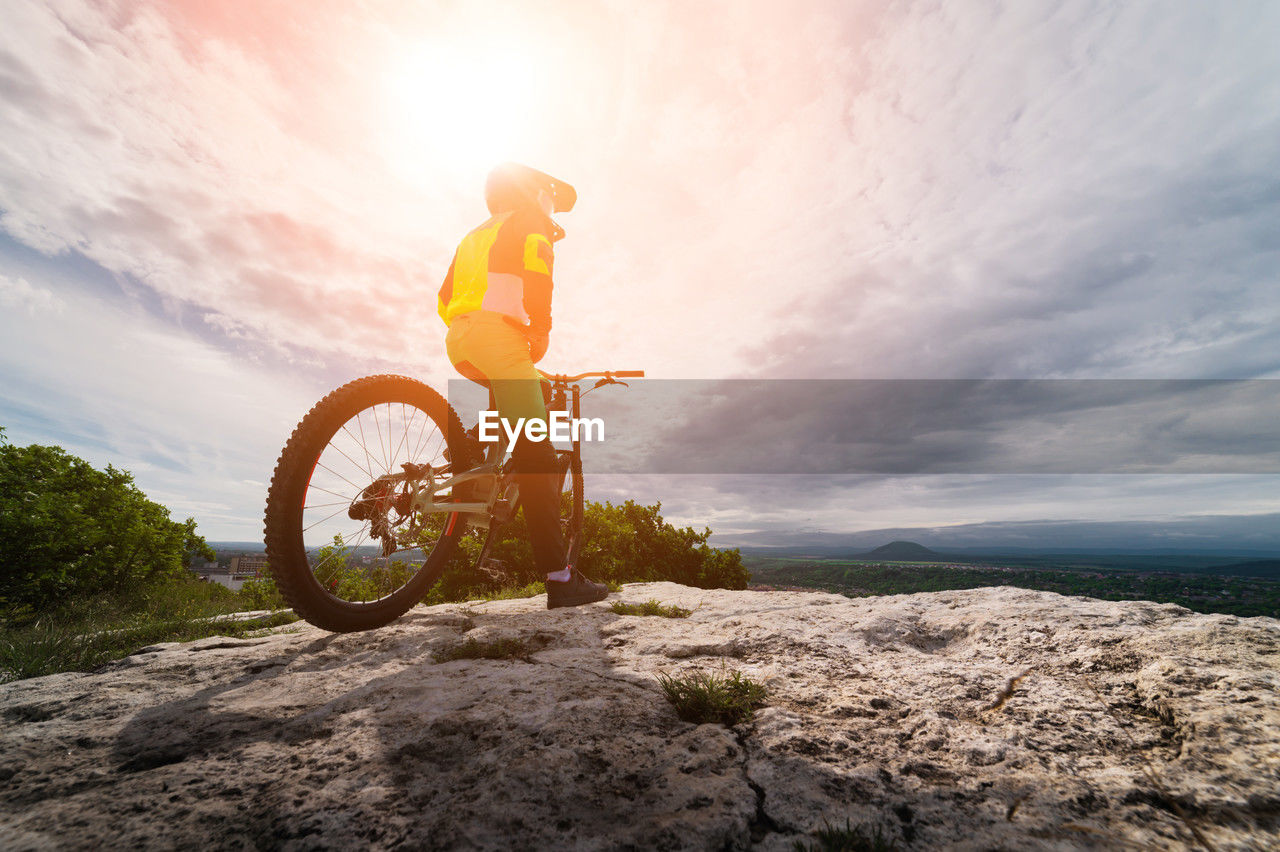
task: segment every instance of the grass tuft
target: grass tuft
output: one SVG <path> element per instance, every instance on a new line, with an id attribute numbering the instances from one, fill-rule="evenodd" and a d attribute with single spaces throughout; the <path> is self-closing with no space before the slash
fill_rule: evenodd
<path id="1" fill-rule="evenodd" d="M 8 609 L 0 613 L 0 683 L 70 671 L 89 671 L 156 643 L 189 641 L 215 635 L 246 637 L 264 629 L 298 620 L 290 610 L 248 622 L 222 620 L 218 617 L 245 610 L 246 599 L 216 584 L 180 576 L 159 579 L 151 584 L 125 589 L 117 593 L 71 598 L 57 608 L 37 613 Z"/>
<path id="2" fill-rule="evenodd" d="M 687 618 L 693 611 L 676 605 L 663 606 L 658 600 L 651 599 L 641 604 L 630 604 L 620 601 L 613 601 L 610 606 L 613 612 L 622 615 L 655 616 L 670 618 Z"/>
<path id="3" fill-rule="evenodd" d="M 767 693 L 766 688 L 735 670 L 725 676 L 703 672 L 694 672 L 680 676 L 656 675 L 664 691 L 680 719 L 698 724 L 707 723 L 718 723 L 730 726 L 749 721 L 758 707 L 763 706 Z"/>
<path id="4" fill-rule="evenodd" d="M 439 663 L 462 659 L 520 659 L 531 662 L 530 654 L 535 650 L 527 641 L 517 638 L 502 637 L 497 639 L 486 641 L 469 638 L 463 642 L 432 654 L 434 660 Z"/>
<path id="5" fill-rule="evenodd" d="M 829 823 L 815 833 L 815 842 L 807 845 L 797 839 L 793 848 L 797 852 L 891 852 L 897 849 L 896 840 L 885 837 L 881 828 L 878 824 L 873 831 L 865 826 L 854 826 L 847 819 L 844 828 L 832 827 Z"/>
<path id="6" fill-rule="evenodd" d="M 114 660 L 126 657 L 144 647 L 164 642 L 184 642 L 216 635 L 243 638 L 260 634 L 263 630 L 298 621 L 290 610 L 250 621 L 214 621 L 209 616 L 184 614 L 177 617 L 159 618 L 144 613 L 129 619 L 108 619 L 65 622 L 53 617 L 42 617 L 24 627 L 0 631 L 0 683 L 69 671 L 90 671 Z"/>

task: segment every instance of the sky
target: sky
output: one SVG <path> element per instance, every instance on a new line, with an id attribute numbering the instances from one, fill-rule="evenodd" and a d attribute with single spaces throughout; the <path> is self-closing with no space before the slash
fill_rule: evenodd
<path id="1" fill-rule="evenodd" d="M 911 538 L 925 544 L 1237 547 L 1280 552 L 1280 451 L 1274 429 L 1280 360 L 1280 5 L 1264 2 L 645 2 L 77 2 L 7 2 L 0 34 L 0 425 L 11 443 L 56 443 L 96 464 L 129 469 L 142 489 L 213 540 L 259 540 L 265 491 L 280 448 L 299 419 L 326 392 L 363 374 L 403 372 L 442 390 L 452 377 L 434 299 L 458 239 L 486 218 L 481 191 L 487 170 L 504 159 L 528 163 L 574 183 L 580 200 L 560 221 L 549 370 L 645 369 L 652 407 L 624 403 L 617 430 L 643 463 L 599 468 L 588 496 L 660 502 L 669 521 L 714 529 L 718 544 Z"/>

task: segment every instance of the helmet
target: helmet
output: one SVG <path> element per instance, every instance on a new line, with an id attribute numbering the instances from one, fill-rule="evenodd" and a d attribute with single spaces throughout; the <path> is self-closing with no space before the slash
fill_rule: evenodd
<path id="1" fill-rule="evenodd" d="M 491 171 L 486 181 L 484 194 L 487 207 L 492 215 L 525 207 L 537 209 L 538 193 L 544 190 L 552 196 L 554 204 L 554 212 L 569 212 L 576 202 L 576 192 L 572 186 L 545 173 L 520 164 L 507 162 L 498 166 Z"/>

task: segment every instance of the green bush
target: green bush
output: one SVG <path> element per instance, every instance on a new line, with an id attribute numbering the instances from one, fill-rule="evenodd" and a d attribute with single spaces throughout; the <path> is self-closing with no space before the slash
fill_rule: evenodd
<path id="1" fill-rule="evenodd" d="M 711 529 L 675 528 L 660 516 L 661 503 L 642 507 L 630 500 L 620 505 L 587 501 L 584 511 L 585 546 L 576 566 L 588 576 L 617 591 L 622 583 L 666 580 L 700 588 L 746 589 L 748 574 L 738 550 L 719 550 L 706 544 Z M 437 584 L 424 599 L 428 604 L 482 598 L 500 588 L 521 587 L 543 582 L 544 576 L 536 569 L 522 514 L 500 530 L 500 538 L 492 544 L 489 557 L 504 566 L 499 576 L 480 576 L 472 569 L 482 546 L 485 530 L 469 530 Z"/>
<path id="2" fill-rule="evenodd" d="M 629 500 L 618 506 L 608 503 L 589 503 L 584 515 L 585 546 L 578 566 L 591 577 L 601 580 L 615 579 L 620 582 L 669 581 L 700 588 L 745 589 L 749 577 L 737 550 L 718 550 L 705 544 L 712 531 L 706 527 L 700 533 L 688 527 L 677 528 L 664 521 L 660 513 L 661 502 L 644 507 Z"/>
<path id="3" fill-rule="evenodd" d="M 244 605 L 250 610 L 278 610 L 288 608 L 288 604 L 279 591 L 272 576 L 268 575 L 245 581 L 238 593 Z"/>
<path id="4" fill-rule="evenodd" d="M 355 564 L 350 560 L 354 548 L 345 544 L 341 535 L 335 535 L 331 543 L 320 547 L 312 559 L 312 571 L 317 581 L 338 597 L 350 601 L 364 601 L 376 599 L 389 594 L 409 580 L 413 572 L 409 565 L 401 560 L 394 560 L 387 564 Z"/>
<path id="5" fill-rule="evenodd" d="M 148 584 L 160 577 L 178 575 L 198 554 L 211 559 L 214 555 L 190 518 L 181 523 L 170 520 L 168 509 L 147 499 L 133 484 L 132 475 L 109 466 L 103 472 L 56 446 L 17 447 L 6 442 L 0 429 L 0 605 L 10 613 L 37 613 L 62 600 L 105 592 L 114 593 Z"/>

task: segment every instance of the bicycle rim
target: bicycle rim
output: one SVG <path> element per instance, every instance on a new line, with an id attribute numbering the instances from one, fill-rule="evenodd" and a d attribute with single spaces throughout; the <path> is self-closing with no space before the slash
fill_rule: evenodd
<path id="1" fill-rule="evenodd" d="M 420 514 L 411 510 L 412 487 L 425 481 L 411 472 L 446 466 L 450 430 L 462 433 L 455 414 L 438 394 L 411 378 L 380 375 L 347 384 L 325 398 L 301 421 L 280 459 L 268 498 L 267 537 L 269 563 L 283 594 L 304 618 L 327 629 L 342 631 L 366 629 L 390 622 L 414 604 L 439 574 L 466 525 L 458 514 Z"/>

